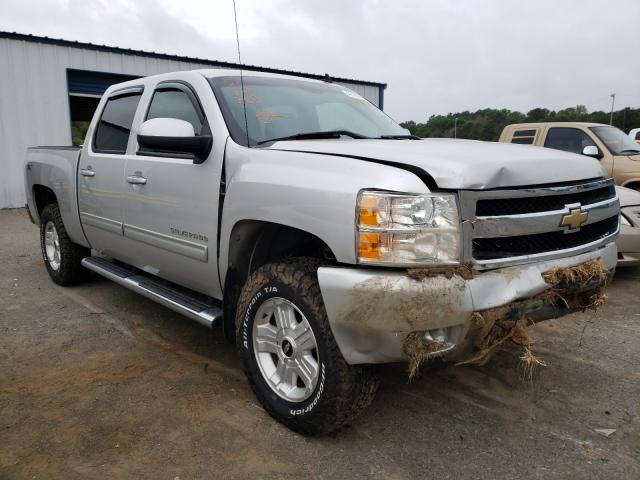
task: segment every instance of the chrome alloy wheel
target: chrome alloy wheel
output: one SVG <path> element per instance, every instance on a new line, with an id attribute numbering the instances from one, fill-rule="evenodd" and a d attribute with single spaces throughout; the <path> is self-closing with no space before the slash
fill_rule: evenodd
<path id="1" fill-rule="evenodd" d="M 45 253 L 50 267 L 55 271 L 59 270 L 61 262 L 61 250 L 57 230 L 53 222 L 49 221 L 45 226 L 44 240 L 45 246 Z"/>
<path id="2" fill-rule="evenodd" d="M 311 396 L 315 389 L 319 374 L 319 357 L 316 339 L 308 321 L 299 309 L 292 303 L 284 298 L 274 297 L 266 300 L 257 310 L 253 326 L 253 347 L 256 359 L 263 377 L 271 389 L 284 400 L 291 402 L 302 402 Z"/>

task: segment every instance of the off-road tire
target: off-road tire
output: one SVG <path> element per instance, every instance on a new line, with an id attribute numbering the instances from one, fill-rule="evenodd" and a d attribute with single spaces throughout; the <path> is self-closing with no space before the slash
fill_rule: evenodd
<path id="1" fill-rule="evenodd" d="M 52 280 L 59 285 L 66 286 L 77 284 L 86 280 L 89 276 L 89 271 L 81 266 L 81 260 L 90 255 L 90 249 L 74 243 L 70 239 L 67 233 L 60 214 L 58 204 L 52 203 L 45 206 L 40 216 L 40 233 L 41 249 L 45 265 Z M 52 267 L 46 253 L 45 242 L 45 230 L 48 222 L 52 222 L 57 232 L 60 249 L 60 265 L 57 270 Z"/>
<path id="2" fill-rule="evenodd" d="M 254 393 L 267 412 L 274 418 L 296 432 L 313 436 L 330 434 L 344 427 L 371 403 L 377 390 L 378 383 L 369 366 L 351 365 L 347 364 L 338 347 L 330 328 L 317 277 L 317 269 L 322 263 L 318 259 L 301 257 L 264 265 L 254 272 L 243 287 L 238 304 L 236 322 L 238 350 L 242 358 L 245 372 Z M 272 297 L 281 297 L 291 302 L 303 313 L 310 325 L 316 339 L 319 356 L 319 377 L 315 389 L 307 399 L 300 402 L 290 402 L 282 398 L 273 391 L 263 376 L 256 360 L 253 345 L 253 322 L 261 304 Z"/>

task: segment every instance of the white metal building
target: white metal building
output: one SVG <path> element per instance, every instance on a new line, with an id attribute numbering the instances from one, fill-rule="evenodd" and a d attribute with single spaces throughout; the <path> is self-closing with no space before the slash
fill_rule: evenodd
<path id="1" fill-rule="evenodd" d="M 23 166 L 26 147 L 40 145 L 72 145 L 72 125 L 75 142 L 83 124 L 90 120 L 100 97 L 111 84 L 139 77 L 173 71 L 207 68 L 239 68 L 238 64 L 106 46 L 0 31 L 0 208 L 23 206 L 26 202 L 23 178 Z M 354 90 L 381 109 L 386 84 L 333 77 L 333 81 Z M 326 76 L 271 68 L 244 65 L 245 70 L 270 72 L 323 80 Z"/>

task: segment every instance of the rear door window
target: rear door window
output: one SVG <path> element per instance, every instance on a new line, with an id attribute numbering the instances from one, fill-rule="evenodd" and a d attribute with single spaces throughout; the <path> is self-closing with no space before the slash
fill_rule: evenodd
<path id="1" fill-rule="evenodd" d="M 142 94 L 141 92 L 127 94 L 118 96 L 108 99 L 97 126 L 93 144 L 93 151 L 102 153 L 124 154 L 126 151 L 134 116 Z"/>
<path id="2" fill-rule="evenodd" d="M 582 154 L 584 147 L 596 144 L 594 142 L 585 132 L 577 128 L 559 127 L 554 127 L 549 129 L 545 140 L 544 147 L 556 149 L 578 154 Z"/>

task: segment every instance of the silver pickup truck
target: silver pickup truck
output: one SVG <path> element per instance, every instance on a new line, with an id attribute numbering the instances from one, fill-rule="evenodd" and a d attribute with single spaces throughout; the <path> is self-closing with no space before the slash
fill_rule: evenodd
<path id="1" fill-rule="evenodd" d="M 421 140 L 411 136 L 386 115 L 351 90 L 329 82 L 224 70 L 203 70 L 159 75 L 111 86 L 101 100 L 82 148 L 40 147 L 28 149 L 25 174 L 29 213 L 40 228 L 43 258 L 52 280 L 63 286 L 83 281 L 91 270 L 207 326 L 219 324 L 228 340 L 236 342 L 252 389 L 267 412 L 290 428 L 306 434 L 326 434 L 343 426 L 372 401 L 377 385 L 371 364 L 440 358 L 446 361 L 484 363 L 494 347 L 509 339 L 518 344 L 515 328 L 590 307 L 613 271 L 617 255 L 614 240 L 619 228 L 618 196 L 596 160 L 555 150 L 527 146 L 444 139 Z"/>

